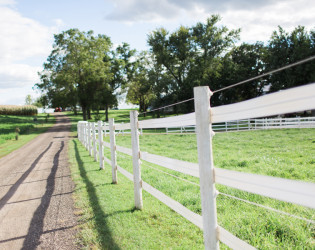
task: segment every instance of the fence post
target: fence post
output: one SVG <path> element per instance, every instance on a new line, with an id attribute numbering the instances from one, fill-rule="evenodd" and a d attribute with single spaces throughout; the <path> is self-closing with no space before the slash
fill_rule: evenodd
<path id="1" fill-rule="evenodd" d="M 84 129 L 83 127 L 84 132 L 83 130 L 84 136 L 83 141 L 84 139 L 84 145 L 87 150 L 87 123 L 84 123 Z"/>
<path id="2" fill-rule="evenodd" d="M 88 147 L 89 155 L 92 156 L 92 143 L 91 136 L 92 138 L 91 133 L 91 122 L 88 122 Z"/>
<path id="3" fill-rule="evenodd" d="M 92 128 L 93 144 L 93 150 L 94 160 L 97 161 L 97 151 L 96 138 L 95 125 L 94 121 L 92 124 Z"/>
<path id="4" fill-rule="evenodd" d="M 138 112 L 136 111 L 130 111 L 130 119 L 131 133 L 132 147 L 133 169 L 134 187 L 134 191 L 135 207 L 138 209 L 142 209 L 143 205 L 142 200 L 142 182 L 141 178 L 140 157 L 139 139 L 138 122 Z"/>
<path id="5" fill-rule="evenodd" d="M 78 140 L 81 141 L 80 138 L 80 124 L 78 121 L 77 126 L 77 130 Z"/>
<path id="6" fill-rule="evenodd" d="M 116 149 L 115 133 L 114 118 L 110 118 L 109 120 L 110 138 L 111 156 L 112 174 L 112 182 L 113 184 L 117 184 L 117 166 Z"/>
<path id="7" fill-rule="evenodd" d="M 168 128 L 166 126 L 166 134 L 168 134 Z"/>
<path id="8" fill-rule="evenodd" d="M 250 119 L 248 119 L 248 130 L 250 130 Z"/>
<path id="9" fill-rule="evenodd" d="M 99 155 L 100 169 L 104 169 L 103 152 L 103 134 L 102 125 L 102 121 L 98 121 L 98 132 L 99 148 Z"/>
<path id="10" fill-rule="evenodd" d="M 217 217 L 216 206 L 216 198 L 217 192 L 215 188 L 214 169 L 212 149 L 212 136 L 215 134 L 212 130 L 211 118 L 210 97 L 212 93 L 208 87 L 194 87 L 195 112 L 196 118 L 197 141 L 199 166 L 201 199 L 202 209 L 203 232 L 204 238 L 205 249 L 219 249 Z"/>

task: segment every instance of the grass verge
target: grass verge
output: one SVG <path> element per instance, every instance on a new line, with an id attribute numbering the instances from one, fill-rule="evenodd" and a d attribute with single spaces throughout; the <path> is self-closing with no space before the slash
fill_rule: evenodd
<path id="1" fill-rule="evenodd" d="M 0 115 L 0 158 L 4 156 L 21 147 L 33 139 L 40 134 L 44 132 L 55 123 L 55 118 L 51 114 L 48 118 L 46 114 L 38 114 L 36 117 L 36 121 L 33 121 L 35 117 L 25 116 L 16 116 Z M 17 141 L 15 139 L 15 128 L 18 127 L 21 131 Z"/>

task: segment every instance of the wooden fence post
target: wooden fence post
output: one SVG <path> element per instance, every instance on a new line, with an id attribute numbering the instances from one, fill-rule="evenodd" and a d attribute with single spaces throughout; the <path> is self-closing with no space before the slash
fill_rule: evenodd
<path id="1" fill-rule="evenodd" d="M 93 150 L 94 160 L 97 161 L 97 152 L 96 137 L 95 124 L 93 121 L 92 125 L 92 129 L 93 143 Z"/>
<path id="2" fill-rule="evenodd" d="M 198 157 L 199 165 L 200 185 L 202 212 L 203 229 L 205 249 L 219 249 L 216 203 L 216 198 L 217 192 L 215 188 L 214 169 L 212 149 L 212 137 L 214 132 L 212 131 L 211 118 L 210 97 L 212 93 L 208 87 L 195 87 L 194 92 L 196 123 L 197 137 Z"/>
<path id="3" fill-rule="evenodd" d="M 136 111 L 130 111 L 130 120 L 131 132 L 132 148 L 133 168 L 134 188 L 134 192 L 135 206 L 138 210 L 143 208 L 142 195 L 142 182 L 141 178 L 140 157 L 139 137 L 138 124 L 138 112 Z"/>
<path id="4" fill-rule="evenodd" d="M 116 148 L 115 133 L 114 118 L 110 118 L 109 120 L 110 138 L 111 155 L 112 173 L 112 182 L 113 184 L 117 184 L 117 163 Z"/>
<path id="5" fill-rule="evenodd" d="M 100 169 L 104 169 L 103 151 L 103 134 L 102 125 L 102 121 L 98 121 L 98 133 L 99 149 L 99 155 Z"/>

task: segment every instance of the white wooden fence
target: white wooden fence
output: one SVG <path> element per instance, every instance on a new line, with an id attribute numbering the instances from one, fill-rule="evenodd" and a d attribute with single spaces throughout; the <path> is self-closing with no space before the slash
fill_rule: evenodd
<path id="1" fill-rule="evenodd" d="M 233 235 L 217 224 L 216 205 L 216 197 L 218 193 L 215 187 L 216 183 L 249 192 L 291 203 L 297 204 L 315 209 L 315 184 L 279 178 L 239 172 L 214 167 L 213 159 L 212 140 L 214 133 L 212 129 L 212 123 L 223 123 L 238 120 L 269 116 L 315 109 L 315 83 L 303 86 L 267 95 L 239 103 L 211 108 L 210 103 L 211 92 L 208 87 L 196 87 L 194 91 L 195 107 L 196 112 L 174 117 L 138 121 L 138 115 L 135 110 L 130 113 L 130 123 L 114 125 L 113 118 L 110 122 L 110 126 L 99 122 L 98 126 L 85 122 L 78 122 L 78 138 L 92 155 L 96 155 L 96 144 L 99 143 L 99 155 L 100 167 L 104 167 L 103 160 L 112 166 L 112 173 L 113 183 L 117 183 L 117 170 L 129 179 L 134 182 L 134 189 L 135 207 L 139 209 L 143 208 L 142 197 L 142 188 L 191 222 L 203 230 L 205 249 L 219 249 L 219 241 L 234 249 L 255 249 L 247 243 Z M 140 151 L 139 138 L 139 129 L 158 128 L 168 127 L 176 127 L 196 126 L 198 153 L 198 164 L 173 159 Z M 202 216 L 191 211 L 179 203 L 148 184 L 141 180 L 140 159 L 169 169 L 200 178 L 200 185 L 202 212 Z M 115 145 L 115 131 L 131 130 L 132 149 Z M 133 162 L 133 174 L 118 166 L 116 160 L 116 151 L 132 156 Z M 110 143 L 102 141 L 102 131 L 110 131 Z M 102 152 L 104 146 L 111 149 L 111 160 L 107 159 Z M 97 129 L 99 136 L 98 143 L 94 135 Z"/>

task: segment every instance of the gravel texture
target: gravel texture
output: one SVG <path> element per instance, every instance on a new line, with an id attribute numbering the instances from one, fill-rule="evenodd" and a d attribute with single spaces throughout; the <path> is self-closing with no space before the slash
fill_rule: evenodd
<path id="1" fill-rule="evenodd" d="M 0 249 L 77 249 L 75 242 L 77 219 L 74 213 L 74 206 L 72 196 L 74 185 L 71 178 L 67 151 L 69 138 L 70 126 L 70 120 L 65 116 L 61 114 L 56 114 L 56 124 L 45 133 L 40 135 L 30 142 L 19 149 L 0 159 Z"/>

